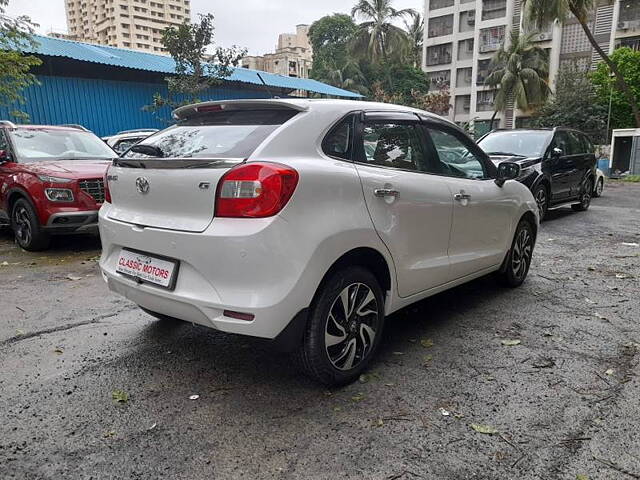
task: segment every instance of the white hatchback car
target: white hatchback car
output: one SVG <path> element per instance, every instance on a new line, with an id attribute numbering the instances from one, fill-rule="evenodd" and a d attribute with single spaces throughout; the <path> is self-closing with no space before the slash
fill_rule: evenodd
<path id="1" fill-rule="evenodd" d="M 275 340 L 284 350 L 294 351 L 304 371 L 324 384 L 340 384 L 355 380 L 378 349 L 385 316 L 418 300 L 495 271 L 508 285 L 519 286 L 527 276 L 538 227 L 538 208 L 528 188 L 516 181 L 520 166 L 505 161 L 497 169 L 481 149 L 454 124 L 426 112 L 388 104 L 333 100 L 282 99 L 211 102 L 178 108 L 174 113 L 177 124 L 147 138 L 113 163 L 107 174 L 107 199 L 98 216 L 103 248 L 100 266 L 110 289 L 120 293 L 157 318 L 175 318 L 223 331 Z"/>

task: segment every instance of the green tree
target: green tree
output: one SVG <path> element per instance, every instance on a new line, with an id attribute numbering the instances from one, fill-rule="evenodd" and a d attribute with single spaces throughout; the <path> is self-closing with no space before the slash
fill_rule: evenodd
<path id="1" fill-rule="evenodd" d="M 175 62 L 175 75 L 166 78 L 168 89 L 168 94 L 166 98 L 157 93 L 154 97 L 153 103 L 148 109 L 157 110 L 165 106 L 172 108 L 201 101 L 200 97 L 206 90 L 220 83 L 233 73 L 233 67 L 237 66 L 240 60 L 246 53 L 246 49 L 242 49 L 236 46 L 229 48 L 213 47 L 214 19 L 213 14 L 199 15 L 199 23 L 193 23 L 185 22 L 177 27 L 170 27 L 164 30 L 162 37 L 162 43 Z M 213 53 L 208 55 L 207 51 L 213 49 Z"/>
<path id="2" fill-rule="evenodd" d="M 607 110 L 598 100 L 595 89 L 590 80 L 585 70 L 570 67 L 561 69 L 557 76 L 555 93 L 544 106 L 538 110 L 532 120 L 533 127 L 552 127 L 559 126 L 572 127 L 584 131 L 597 143 L 602 143 L 605 137 Z"/>
<path id="3" fill-rule="evenodd" d="M 313 51 L 313 60 L 311 72 L 311 77 L 321 81 L 328 81 L 331 75 L 335 76 L 338 71 L 343 75 L 349 73 L 344 70 L 350 61 L 348 53 L 348 45 L 357 30 L 357 26 L 349 15 L 343 14 L 334 14 L 323 17 L 312 24 L 309 30 L 309 38 Z"/>
<path id="4" fill-rule="evenodd" d="M 392 56 L 398 57 L 404 54 L 410 46 L 409 36 L 403 29 L 394 25 L 393 21 L 417 15 L 416 11 L 412 9 L 405 9 L 397 10 L 392 5 L 394 0 L 358 0 L 351 12 L 353 18 L 364 20 L 359 24 L 353 45 L 353 51 L 362 55 L 367 55 L 374 63 L 381 60 L 388 61 Z"/>
<path id="5" fill-rule="evenodd" d="M 640 110 L 638 98 L 633 92 L 625 80 L 623 75 L 614 63 L 599 45 L 589 27 L 589 15 L 596 4 L 596 0 L 526 0 L 527 16 L 539 27 L 555 20 L 563 22 L 570 14 L 578 21 L 592 46 L 615 76 L 617 86 L 623 93 L 632 111 L 635 121 L 635 126 L 640 128 Z M 606 0 L 611 4 L 615 0 Z"/>
<path id="6" fill-rule="evenodd" d="M 420 13 L 412 16 L 410 21 L 405 21 L 405 26 L 410 43 L 410 59 L 415 67 L 420 67 L 423 47 L 424 29 L 424 21 Z"/>
<path id="7" fill-rule="evenodd" d="M 608 114 L 609 103 L 611 100 L 611 120 L 610 125 L 611 129 L 620 128 L 636 128 L 633 115 L 632 107 L 629 103 L 625 94 L 616 88 L 616 80 L 611 75 L 611 71 L 607 63 L 601 62 L 591 75 L 591 79 L 595 87 L 599 105 L 605 109 L 605 113 Z M 610 59 L 622 76 L 633 96 L 640 99 L 640 52 L 627 48 L 618 48 L 612 54 Z"/>
<path id="8" fill-rule="evenodd" d="M 508 44 L 503 44 L 493 57 L 491 62 L 490 73 L 485 80 L 485 84 L 494 88 L 496 93 L 494 99 L 494 113 L 491 126 L 498 111 L 506 111 L 512 100 L 520 110 L 528 111 L 535 107 L 543 104 L 548 97 L 550 90 L 547 82 L 548 74 L 548 57 L 545 51 L 537 46 L 532 40 L 535 33 L 522 34 L 514 28 L 511 32 Z"/>
<path id="9" fill-rule="evenodd" d="M 25 100 L 22 94 L 23 90 L 29 86 L 38 84 L 36 77 L 30 71 L 32 67 L 38 66 L 42 63 L 40 59 L 34 56 L 22 54 L 23 50 L 32 49 L 37 45 L 32 37 L 35 25 L 27 16 L 12 18 L 4 14 L 9 0 L 0 0 L 0 105 L 9 107 L 18 104 L 23 104 Z M 26 120 L 29 116 L 20 110 L 16 109 L 10 112 L 10 116 Z"/>

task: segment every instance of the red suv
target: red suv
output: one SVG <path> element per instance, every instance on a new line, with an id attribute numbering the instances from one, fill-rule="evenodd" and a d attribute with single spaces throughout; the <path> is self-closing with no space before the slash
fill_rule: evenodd
<path id="1" fill-rule="evenodd" d="M 104 187 L 103 178 L 110 161 L 118 155 L 94 134 L 79 126 L 54 126 L 16 125 L 6 121 L 0 121 L 0 222 L 11 226 L 17 242 L 24 249 L 33 251 L 47 248 L 51 235 L 69 233 L 97 232 L 98 211 L 104 200 Z"/>

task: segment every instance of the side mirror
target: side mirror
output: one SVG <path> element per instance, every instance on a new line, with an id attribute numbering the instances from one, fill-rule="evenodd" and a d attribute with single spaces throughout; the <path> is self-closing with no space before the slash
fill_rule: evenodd
<path id="1" fill-rule="evenodd" d="M 8 151 L 4 150 L 0 150 L 0 164 L 3 163 L 7 162 L 10 160 L 10 156 Z"/>
<path id="2" fill-rule="evenodd" d="M 138 153 L 152 157 L 160 158 L 164 157 L 164 152 L 158 147 L 150 145 L 141 144 L 137 144 L 130 147 L 129 151 L 134 153 Z"/>
<path id="3" fill-rule="evenodd" d="M 502 187 L 507 180 L 511 180 L 516 179 L 520 176 L 521 172 L 521 168 L 519 164 L 512 162 L 505 161 L 499 164 L 497 168 L 498 168 L 497 178 L 496 178 L 495 182 L 498 186 Z"/>
<path id="4" fill-rule="evenodd" d="M 551 157 L 554 158 L 558 158 L 562 156 L 563 156 L 564 152 L 561 148 L 557 147 L 554 147 L 551 151 Z"/>

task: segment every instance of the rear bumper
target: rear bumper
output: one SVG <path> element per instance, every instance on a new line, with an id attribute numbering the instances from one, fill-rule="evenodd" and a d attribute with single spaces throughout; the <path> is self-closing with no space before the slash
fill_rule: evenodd
<path id="1" fill-rule="evenodd" d="M 203 233 L 182 232 L 153 228 L 143 228 L 108 218 L 109 204 L 105 204 L 98 215 L 103 251 L 100 263 L 103 276 L 110 289 L 149 310 L 183 320 L 227 332 L 275 340 L 285 329 L 290 321 L 308 306 L 317 286 L 316 280 L 303 273 L 310 252 L 296 244 L 296 237 L 287 231 L 287 222 L 277 216 L 263 219 L 215 219 Z M 169 290 L 136 281 L 115 271 L 117 262 L 122 247 L 179 260 L 179 271 L 174 290 Z M 225 310 L 253 314 L 254 318 L 251 322 L 224 316 Z"/>

